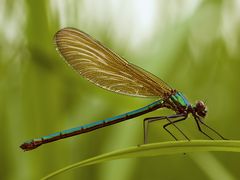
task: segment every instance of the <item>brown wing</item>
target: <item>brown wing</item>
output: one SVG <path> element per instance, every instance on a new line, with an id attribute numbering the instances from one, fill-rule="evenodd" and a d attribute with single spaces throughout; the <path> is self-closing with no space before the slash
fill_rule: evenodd
<path id="1" fill-rule="evenodd" d="M 152 74 L 128 62 L 124 59 L 109 49 L 105 47 L 99 42 L 94 39 L 87 34 L 83 32 L 73 28 L 64 28 L 57 32 L 54 39 L 57 47 L 57 49 L 69 65 L 73 67 L 77 72 L 90 81 L 99 86 L 105 89 L 122 94 L 133 96 L 144 97 L 163 97 L 164 93 L 170 93 L 171 89 L 167 84 Z"/>

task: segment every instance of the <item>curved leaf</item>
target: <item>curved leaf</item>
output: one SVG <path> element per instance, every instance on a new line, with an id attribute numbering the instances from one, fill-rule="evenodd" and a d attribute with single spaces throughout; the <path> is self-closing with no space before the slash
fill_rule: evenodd
<path id="1" fill-rule="evenodd" d="M 91 165 L 112 160 L 119 159 L 127 158 L 146 157 L 162 155 L 175 154 L 192 152 L 209 151 L 215 151 L 236 152 L 240 152 L 240 141 L 234 140 L 192 140 L 190 141 L 173 141 L 157 143 L 147 144 L 135 146 L 124 149 L 118 150 L 97 156 L 78 162 L 56 171 L 42 178 L 42 180 L 48 179 L 64 172 L 76 168 Z"/>

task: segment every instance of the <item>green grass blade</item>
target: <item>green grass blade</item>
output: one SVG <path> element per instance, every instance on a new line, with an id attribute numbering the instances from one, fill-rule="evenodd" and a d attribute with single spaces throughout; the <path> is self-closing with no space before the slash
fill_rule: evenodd
<path id="1" fill-rule="evenodd" d="M 143 145 L 135 146 L 124 149 L 118 150 L 108 153 L 104 154 L 73 164 L 61 169 L 54 172 L 41 179 L 43 180 L 48 179 L 60 174 L 66 171 L 76 168 L 95 164 L 112 160 L 119 159 L 127 158 L 146 157 L 162 155 L 175 154 L 192 152 L 209 151 L 215 151 L 236 152 L 240 152 L 240 141 L 234 140 L 193 140 L 189 141 L 173 141 L 157 143 Z"/>

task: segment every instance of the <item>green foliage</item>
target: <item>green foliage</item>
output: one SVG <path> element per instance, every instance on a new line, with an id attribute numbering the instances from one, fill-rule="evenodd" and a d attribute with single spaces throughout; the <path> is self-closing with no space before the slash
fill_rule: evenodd
<path id="1" fill-rule="evenodd" d="M 240 141 L 236 141 L 216 140 L 215 141 L 209 140 L 193 140 L 191 141 L 178 141 L 158 143 L 142 145 L 140 145 L 119 150 L 93 157 L 89 159 L 70 165 L 52 173 L 42 179 L 42 180 L 49 179 L 66 171 L 72 170 L 76 168 L 92 165 L 109 161 L 118 159 L 127 158 L 134 158 L 149 157 L 162 155 L 177 154 L 182 154 L 186 155 L 189 153 L 196 152 L 213 151 L 240 152 Z"/>

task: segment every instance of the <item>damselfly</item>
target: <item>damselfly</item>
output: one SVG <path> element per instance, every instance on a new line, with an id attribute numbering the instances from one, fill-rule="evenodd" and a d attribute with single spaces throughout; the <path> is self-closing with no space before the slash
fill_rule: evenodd
<path id="1" fill-rule="evenodd" d="M 195 105 L 191 105 L 181 92 L 179 92 L 173 89 L 162 80 L 150 73 L 130 63 L 103 45 L 87 34 L 74 28 L 64 28 L 57 32 L 54 39 L 57 49 L 65 60 L 74 70 L 94 84 L 110 91 L 131 96 L 144 97 L 150 97 L 157 98 L 158 100 L 142 108 L 132 111 L 110 118 L 59 132 L 24 142 L 20 147 L 24 150 L 32 150 L 43 144 L 91 131 L 127 120 L 155 110 L 161 108 L 167 108 L 175 111 L 174 115 L 166 116 L 149 117 L 144 119 L 144 143 L 147 143 L 148 125 L 149 123 L 160 120 L 165 120 L 168 122 L 162 127 L 177 141 L 177 137 L 166 128 L 170 125 L 173 125 L 188 141 L 189 139 L 176 125 L 176 123 L 183 121 L 191 114 L 194 118 L 199 131 L 212 140 L 213 138 L 203 131 L 201 126 L 204 126 L 215 133 L 224 140 L 225 138 L 212 128 L 205 124 L 203 120 L 207 113 L 206 105 L 201 101 L 197 101 Z"/>

